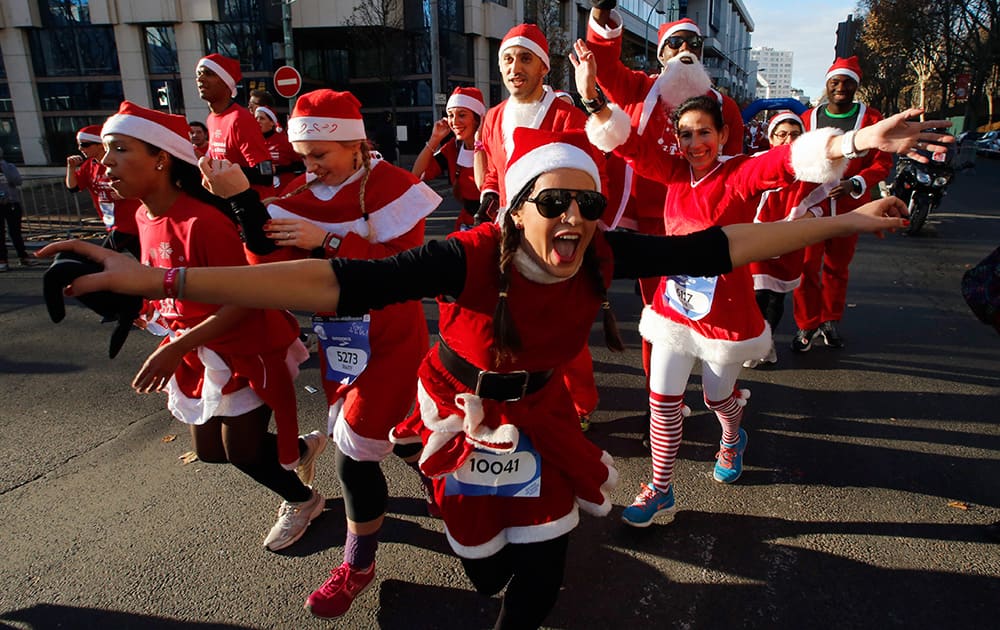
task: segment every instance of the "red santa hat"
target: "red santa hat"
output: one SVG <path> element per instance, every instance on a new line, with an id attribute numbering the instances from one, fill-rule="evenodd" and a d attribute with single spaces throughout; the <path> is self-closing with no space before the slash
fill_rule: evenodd
<path id="1" fill-rule="evenodd" d="M 472 87 L 457 87 L 450 96 L 446 105 L 446 110 L 456 107 L 462 107 L 470 110 L 481 117 L 485 114 L 486 108 L 483 95 L 479 89 Z"/>
<path id="2" fill-rule="evenodd" d="M 300 96 L 287 123 L 289 141 L 349 141 L 367 138 L 360 109 L 362 104 L 349 92 L 339 92 L 328 89 L 320 89 Z"/>
<path id="3" fill-rule="evenodd" d="M 255 110 L 255 115 L 257 111 L 265 114 L 275 125 L 278 125 L 278 121 L 276 113 L 268 107 L 259 104 Z"/>
<path id="4" fill-rule="evenodd" d="M 804 129 L 804 124 L 801 118 L 791 111 L 782 111 L 773 116 L 768 123 L 767 132 L 767 136 L 770 137 L 777 126 L 783 122 L 796 122 L 800 127 L 800 129 Z"/>
<path id="5" fill-rule="evenodd" d="M 242 75 L 239 60 L 212 53 L 200 59 L 196 67 L 196 72 L 199 67 L 206 67 L 220 77 L 226 85 L 230 88 L 232 97 L 237 96 L 237 84 L 242 80 Z"/>
<path id="6" fill-rule="evenodd" d="M 106 120 L 101 131 L 101 135 L 120 134 L 136 138 L 165 151 L 175 157 L 196 166 L 198 161 L 189 137 L 190 127 L 185 117 L 145 108 L 128 101 L 123 101 L 117 113 Z"/>
<path id="7" fill-rule="evenodd" d="M 862 74 L 859 62 L 857 56 L 852 56 L 848 58 L 837 58 L 826 74 L 826 81 L 834 76 L 841 75 L 851 78 L 856 82 L 860 84 Z"/>
<path id="8" fill-rule="evenodd" d="M 508 48 L 515 46 L 526 48 L 540 58 L 546 67 L 550 68 L 548 41 L 537 25 L 531 24 L 520 24 L 510 29 L 504 37 L 499 47 L 498 59 L 502 58 L 504 51 Z"/>
<path id="9" fill-rule="evenodd" d="M 76 139 L 78 144 L 87 143 L 102 143 L 101 134 L 102 125 L 90 125 L 82 128 L 76 133 Z"/>
<path id="10" fill-rule="evenodd" d="M 511 198 L 521 191 L 533 178 L 546 172 L 561 168 L 570 168 L 584 171 L 593 178 L 597 191 L 602 191 L 603 166 L 604 158 L 589 141 L 583 130 L 565 131 L 546 131 L 524 127 L 518 127 L 514 129 L 513 140 L 514 150 L 508 162 L 505 177 L 506 190 Z"/>
<path id="11" fill-rule="evenodd" d="M 701 37 L 701 32 L 696 23 L 689 18 L 686 17 L 679 20 L 661 25 L 658 32 L 658 41 L 657 50 L 658 54 L 662 50 L 667 38 L 681 31 L 690 31 Z"/>

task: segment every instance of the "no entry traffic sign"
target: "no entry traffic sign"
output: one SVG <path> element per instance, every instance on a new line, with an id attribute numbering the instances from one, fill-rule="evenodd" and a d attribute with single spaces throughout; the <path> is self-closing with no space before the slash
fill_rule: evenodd
<path id="1" fill-rule="evenodd" d="M 275 71 L 273 79 L 276 93 L 282 97 L 290 99 L 297 95 L 301 88 L 302 84 L 302 79 L 300 73 L 292 66 L 285 65 L 279 68 Z"/>

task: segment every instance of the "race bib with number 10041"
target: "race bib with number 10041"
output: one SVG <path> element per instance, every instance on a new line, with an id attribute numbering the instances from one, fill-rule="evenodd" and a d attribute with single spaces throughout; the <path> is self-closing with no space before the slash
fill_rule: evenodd
<path id="1" fill-rule="evenodd" d="M 360 317 L 313 316 L 313 330 L 317 335 L 326 363 L 326 380 L 346 385 L 352 384 L 367 366 L 370 354 L 370 315 Z"/>
<path id="2" fill-rule="evenodd" d="M 466 460 L 460 468 L 446 478 L 445 495 L 517 497 L 540 497 L 541 459 L 528 437 L 521 433 L 517 447 L 513 452 L 506 454 L 495 454 L 477 448 Z"/>

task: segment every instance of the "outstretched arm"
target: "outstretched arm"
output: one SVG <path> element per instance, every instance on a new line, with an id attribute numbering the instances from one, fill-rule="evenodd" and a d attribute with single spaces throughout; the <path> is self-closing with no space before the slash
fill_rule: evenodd
<path id="1" fill-rule="evenodd" d="M 758 260 L 763 260 L 797 250 L 811 244 L 833 238 L 867 232 L 874 233 L 881 238 L 882 231 L 890 231 L 908 226 L 906 205 L 896 197 L 886 197 L 866 204 L 851 212 L 831 217 L 819 218 L 806 221 L 786 221 L 767 223 L 727 225 L 723 229 L 729 240 L 730 259 L 734 268 Z"/>
<path id="2" fill-rule="evenodd" d="M 336 312 L 339 300 L 340 286 L 328 260 L 311 259 L 240 267 L 203 267 L 187 269 L 183 290 L 183 299 L 215 304 L 230 304 L 254 308 L 280 308 L 326 312 Z M 79 277 L 70 286 L 66 294 L 75 295 L 104 290 L 150 298 L 165 298 L 164 283 L 166 269 L 144 266 L 128 256 L 81 241 L 63 241 L 46 246 L 37 253 L 38 257 L 51 257 L 62 251 L 72 251 L 104 265 L 104 272 Z"/>

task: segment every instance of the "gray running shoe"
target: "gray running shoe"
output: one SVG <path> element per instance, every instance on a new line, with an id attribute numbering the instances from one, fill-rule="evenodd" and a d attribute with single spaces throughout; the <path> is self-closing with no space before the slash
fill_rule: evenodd
<path id="1" fill-rule="evenodd" d="M 325 499 L 313 489 L 311 498 L 305 502 L 293 503 L 284 500 L 278 510 L 278 519 L 264 540 L 264 547 L 271 551 L 276 551 L 286 548 L 302 537 L 312 520 L 321 514 L 325 506 Z"/>

